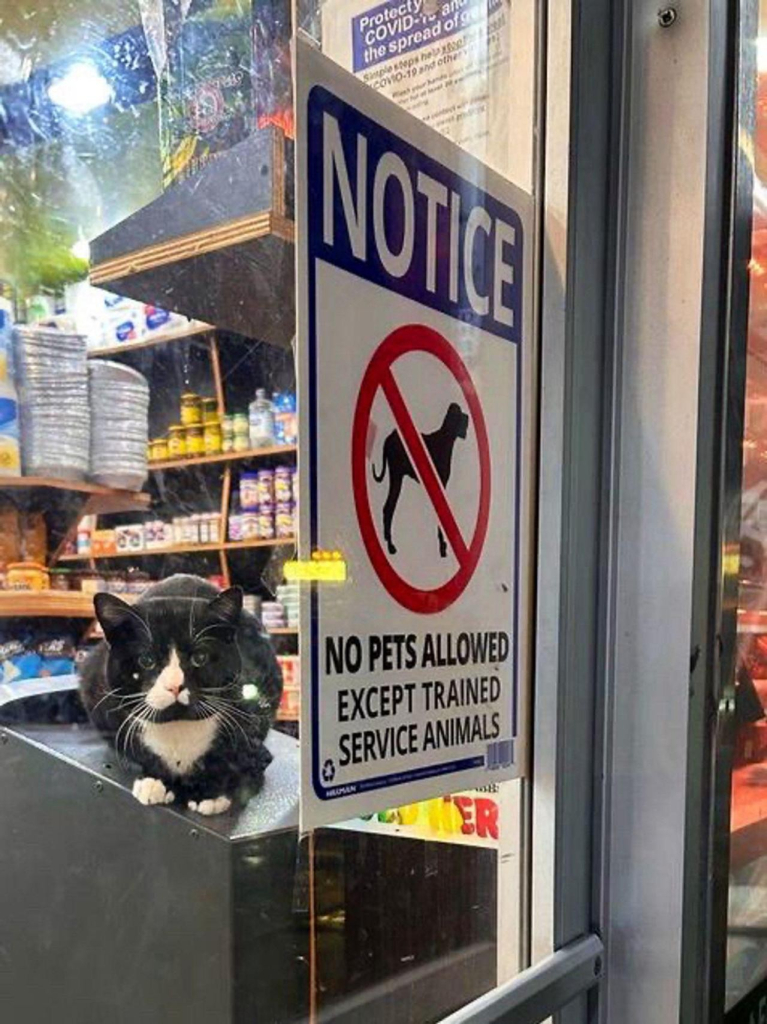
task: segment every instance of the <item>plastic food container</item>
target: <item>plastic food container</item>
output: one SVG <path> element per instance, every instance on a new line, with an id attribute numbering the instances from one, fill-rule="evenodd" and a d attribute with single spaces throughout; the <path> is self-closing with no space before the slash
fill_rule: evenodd
<path id="1" fill-rule="evenodd" d="M 45 566 L 34 562 L 13 563 L 8 566 L 6 584 L 9 590 L 34 591 L 42 591 L 50 589 L 50 580 L 49 573 Z"/>
<path id="2" fill-rule="evenodd" d="M 259 505 L 273 505 L 275 498 L 275 474 L 273 470 L 269 469 L 263 469 L 258 472 L 257 493 L 257 501 Z"/>
<path id="3" fill-rule="evenodd" d="M 275 470 L 274 477 L 274 496 L 277 504 L 290 502 L 293 500 L 292 495 L 292 471 L 289 467 L 281 466 Z"/>
<path id="4" fill-rule="evenodd" d="M 255 511 L 259 503 L 258 476 L 257 472 L 243 472 L 240 477 L 239 491 L 240 495 L 240 503 L 243 511 Z"/>
<path id="5" fill-rule="evenodd" d="M 258 517 L 258 538 L 266 540 L 273 539 L 275 534 L 275 520 L 273 507 L 269 505 L 262 505 L 259 510 Z"/>
<path id="6" fill-rule="evenodd" d="M 252 540 L 257 539 L 260 535 L 259 531 L 260 527 L 260 514 L 255 512 L 245 512 L 240 516 L 241 522 L 241 540 Z"/>
<path id="7" fill-rule="evenodd" d="M 294 531 L 293 526 L 293 512 L 291 503 L 277 504 L 275 518 L 275 533 L 277 538 L 285 538 L 292 537 Z"/>

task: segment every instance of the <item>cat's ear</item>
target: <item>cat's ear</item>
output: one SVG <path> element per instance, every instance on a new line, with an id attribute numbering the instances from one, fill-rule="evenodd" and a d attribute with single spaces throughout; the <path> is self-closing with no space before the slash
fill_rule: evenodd
<path id="1" fill-rule="evenodd" d="M 106 593 L 97 593 L 94 598 L 94 606 L 97 618 L 102 627 L 107 640 L 110 644 L 121 634 L 125 634 L 132 630 L 144 632 L 149 630 L 147 624 L 137 611 L 117 596 Z"/>
<path id="2" fill-rule="evenodd" d="M 231 628 L 236 627 L 239 623 L 241 615 L 243 602 L 243 593 L 240 587 L 234 586 L 223 591 L 209 602 L 206 612 L 206 617 L 210 625 L 219 625 Z"/>

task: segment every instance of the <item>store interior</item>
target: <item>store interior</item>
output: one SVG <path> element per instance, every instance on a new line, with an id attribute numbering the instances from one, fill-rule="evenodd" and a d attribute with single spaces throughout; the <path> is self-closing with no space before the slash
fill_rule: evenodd
<path id="1" fill-rule="evenodd" d="M 227 922 L 161 918 L 145 950 L 139 908 L 126 914 L 124 932 L 139 941 L 134 973 L 148 972 L 155 945 L 168 950 L 181 927 L 220 960 L 228 1015 L 203 1018 L 221 1009 L 190 984 L 183 1020 L 358 1020 L 361 1006 L 372 1020 L 431 1021 L 497 984 L 498 788 L 441 797 L 301 836 L 297 824 L 301 663 L 298 583 L 285 574 L 298 549 L 299 428 L 296 401 L 292 103 L 289 52 L 292 6 L 224 0 L 187 5 L 85 0 L 41 0 L 37 5 L 7 4 L 0 25 L 0 708 L 19 792 L 0 811 L 16 820 L 14 851 L 0 855 L 0 879 L 15 871 L 13 900 L 6 895 L 5 932 L 24 933 L 30 963 L 40 972 L 36 929 L 53 934 L 44 963 L 66 975 L 56 996 L 106 1006 L 124 951 L 98 925 L 122 872 L 134 870 L 137 848 L 150 868 L 166 865 L 181 832 L 201 838 L 207 860 L 191 858 L 184 883 L 202 886 L 211 903 L 230 900 Z M 244 610 L 258 617 L 278 659 L 284 683 L 264 790 L 246 808 L 209 821 L 174 807 L 149 820 L 131 796 L 131 756 L 115 757 L 89 724 L 78 696 L 78 669 L 102 638 L 93 596 L 106 592 L 134 604 L 155 582 L 179 573 L 244 592 Z M 134 995 L 147 1020 L 179 988 L 170 973 Z M 60 850 L 66 865 L 87 863 L 96 883 L 86 891 L 68 869 L 56 878 Z M 29 970 L 18 970 L 10 1005 L 23 1008 L 34 983 Z M 100 970 L 71 955 L 71 921 Z M 163 875 L 164 886 L 145 895 L 158 906 L 183 883 Z M 95 815 L 86 798 L 95 789 L 116 807 Z M 320 11 L 298 13 L 304 27 L 316 25 Z M 53 808 L 53 793 L 69 810 L 61 820 Z"/>

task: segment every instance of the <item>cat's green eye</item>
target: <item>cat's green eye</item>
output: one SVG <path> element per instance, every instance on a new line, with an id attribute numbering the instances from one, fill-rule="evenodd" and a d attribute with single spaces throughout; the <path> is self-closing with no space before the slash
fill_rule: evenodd
<path id="1" fill-rule="evenodd" d="M 193 653 L 191 657 L 191 662 L 194 667 L 199 668 L 205 665 L 208 661 L 208 655 L 205 651 L 199 650 Z"/>
<path id="2" fill-rule="evenodd" d="M 156 667 L 156 660 L 151 654 L 146 653 L 139 655 L 138 663 L 141 669 L 146 671 L 150 671 Z"/>

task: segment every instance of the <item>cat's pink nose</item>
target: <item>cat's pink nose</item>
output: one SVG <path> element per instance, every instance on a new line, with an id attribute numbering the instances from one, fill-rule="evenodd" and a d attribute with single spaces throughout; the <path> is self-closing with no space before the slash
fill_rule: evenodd
<path id="1" fill-rule="evenodd" d="M 179 696 L 178 695 L 182 686 L 182 683 L 178 681 L 168 681 L 165 685 L 167 690 L 175 696 Z"/>

